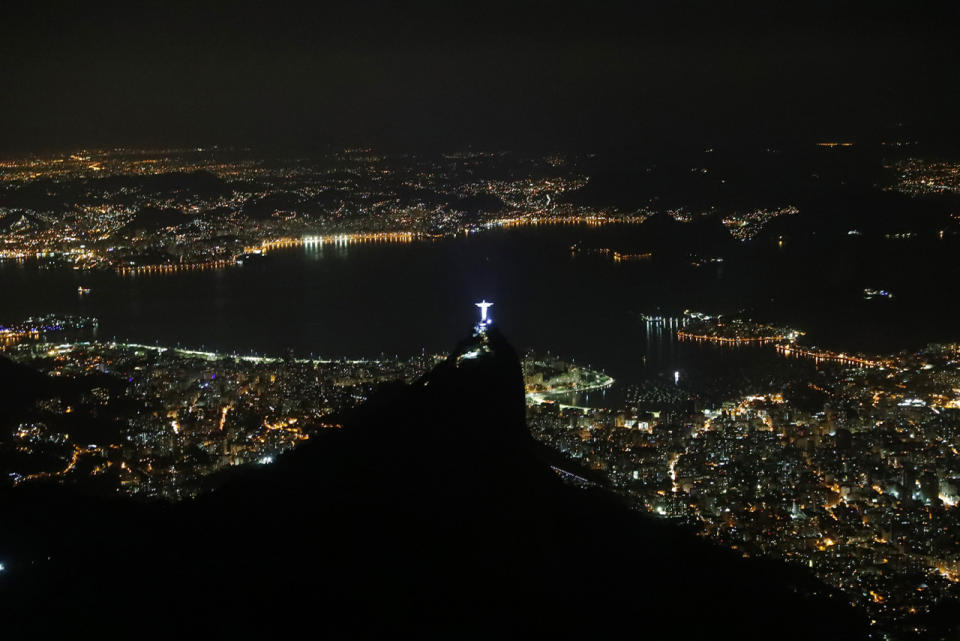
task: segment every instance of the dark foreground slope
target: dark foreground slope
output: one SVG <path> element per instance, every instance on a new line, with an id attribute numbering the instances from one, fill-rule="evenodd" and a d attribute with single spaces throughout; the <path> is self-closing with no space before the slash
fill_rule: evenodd
<path id="1" fill-rule="evenodd" d="M 344 429 L 326 433 L 273 465 L 234 474 L 203 499 L 178 505 L 107 504 L 65 494 L 64 489 L 23 489 L 4 498 L 0 553 L 9 570 L 0 577 L 4 629 L 28 629 L 35 636 L 54 627 L 86 634 L 195 633 L 278 633 L 304 628 L 312 638 L 332 633 L 377 637 L 402 631 L 423 636 L 637 638 L 856 639 L 864 636 L 860 621 L 849 606 L 800 596 L 791 587 L 809 583 L 808 577 L 735 557 L 628 510 L 606 494 L 567 486 L 536 456 L 525 427 L 521 369 L 515 353 L 494 329 L 485 340 L 466 341 L 452 357 L 417 384 L 387 390 L 346 419 Z"/>

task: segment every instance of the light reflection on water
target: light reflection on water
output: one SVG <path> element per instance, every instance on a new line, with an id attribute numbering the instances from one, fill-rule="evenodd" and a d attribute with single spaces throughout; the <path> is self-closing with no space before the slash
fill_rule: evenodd
<path id="1" fill-rule="evenodd" d="M 679 316 L 684 308 L 715 312 L 748 308 L 760 319 L 797 326 L 813 341 L 839 344 L 846 349 L 895 347 L 896 338 L 918 345 L 950 332 L 942 317 L 914 318 L 907 290 L 889 305 L 864 305 L 836 275 L 828 260 L 812 268 L 805 254 L 773 250 L 773 257 L 745 251 L 742 256 L 728 256 L 722 266 L 691 267 L 687 261 L 661 259 L 619 264 L 593 256 L 572 256 L 568 247 L 584 239 L 602 246 L 635 242 L 635 229 L 568 227 L 486 232 L 464 238 L 396 244 L 290 248 L 273 252 L 263 261 L 242 267 L 151 276 L 48 270 L 9 262 L 0 264 L 0 317 L 7 321 L 41 313 L 85 314 L 100 317 L 100 337 L 239 352 L 360 357 L 446 351 L 467 334 L 475 319 L 475 300 L 493 300 L 492 317 L 518 349 L 545 352 L 608 372 L 619 385 L 578 399 L 585 404 L 617 404 L 625 384 L 680 372 L 682 382 L 765 366 L 779 358 L 769 346 L 724 347 L 677 342 L 673 326 L 646 324 L 642 313 Z M 78 285 L 91 288 L 89 295 L 77 296 Z"/>

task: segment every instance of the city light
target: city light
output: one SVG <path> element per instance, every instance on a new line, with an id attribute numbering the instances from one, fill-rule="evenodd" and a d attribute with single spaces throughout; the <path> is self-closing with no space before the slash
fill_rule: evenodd
<path id="1" fill-rule="evenodd" d="M 435 285 L 422 275 L 392 281 L 402 260 L 430 252 L 493 256 L 486 242 L 537 235 L 558 251 L 545 259 L 535 244 L 526 258 L 535 278 L 517 286 L 577 296 L 566 333 L 545 310 L 527 310 L 520 356 L 526 430 L 563 463 L 550 466 L 563 484 L 611 491 L 631 507 L 683 527 L 742 556 L 798 565 L 883 627 L 952 602 L 960 575 L 952 533 L 960 500 L 956 412 L 960 405 L 960 347 L 955 343 L 922 344 L 920 335 L 950 338 L 949 268 L 921 283 L 893 268 L 868 273 L 868 265 L 950 248 L 960 211 L 922 226 L 913 218 L 877 228 L 862 216 L 807 235 L 817 208 L 790 204 L 793 192 L 775 195 L 762 206 L 747 198 L 714 207 L 652 194 L 612 207 L 590 159 L 578 156 L 508 160 L 483 152 L 416 158 L 338 151 L 287 165 L 242 151 L 202 156 L 183 152 L 106 149 L 0 160 L 0 181 L 12 190 L 41 185 L 54 212 L 25 206 L 0 206 L 0 258 L 20 280 L 59 287 L 80 310 L 106 309 L 114 332 L 139 338 L 104 340 L 96 317 L 36 312 L 29 318 L 0 318 L 0 353 L 53 385 L 12 416 L 0 448 L 15 464 L 3 479 L 8 488 L 75 486 L 90 491 L 173 503 L 201 496 L 224 470 L 271 465 L 290 452 L 353 426 L 353 415 L 383 388 L 421 382 L 434 393 L 434 371 L 486 372 L 505 337 L 493 329 L 492 302 L 481 299 L 472 333 L 451 354 L 422 351 L 367 324 L 335 318 L 342 309 L 298 307 L 309 298 L 282 265 L 301 262 L 348 278 L 329 290 L 391 304 L 391 290 Z M 221 283 L 241 282 L 240 297 L 262 280 L 257 297 L 184 320 L 191 337 L 213 330 L 221 348 L 172 347 L 139 326 L 120 327 L 110 303 L 129 291 L 137 312 L 163 310 L 173 326 L 181 305 L 162 291 L 235 292 Z M 956 160 L 890 159 L 889 180 L 877 192 L 894 192 L 898 202 L 960 193 Z M 917 282 L 947 305 L 926 334 L 920 329 L 893 347 L 875 340 L 878 327 L 912 312 Z M 863 278 L 842 278 L 842 289 L 805 252 L 816 242 L 826 242 L 847 260 L 863 261 Z M 160 191 L 139 178 L 204 173 L 220 189 Z M 264 354 L 254 354 L 234 329 L 262 317 Z M 313 350 L 360 344 L 370 355 L 307 357 Z M 360 284 L 339 271 L 370 259 L 375 267 Z M 825 299 L 811 314 L 795 312 L 805 291 Z M 536 351 L 549 336 L 578 360 Z M 718 170 L 700 159 L 682 170 L 703 179 Z M 326 336 L 352 324 L 370 336 Z M 845 143 L 824 143 L 820 154 L 835 158 Z M 82 426 L 107 422 L 112 431 L 90 435 Z M 302 353 L 282 351 L 300 335 Z M 484 397 L 456 399 L 466 411 Z M 63 282 L 42 273 L 65 269 Z M 272 289 L 291 295 L 278 304 Z M 333 280 L 308 284 L 319 291 Z"/>

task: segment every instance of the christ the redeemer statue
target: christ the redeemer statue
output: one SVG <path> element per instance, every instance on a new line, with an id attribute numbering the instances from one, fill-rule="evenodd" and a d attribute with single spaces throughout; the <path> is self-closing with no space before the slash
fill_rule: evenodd
<path id="1" fill-rule="evenodd" d="M 494 304 L 484 300 L 476 305 L 481 311 L 481 323 L 487 323 L 487 318 L 488 308 Z"/>

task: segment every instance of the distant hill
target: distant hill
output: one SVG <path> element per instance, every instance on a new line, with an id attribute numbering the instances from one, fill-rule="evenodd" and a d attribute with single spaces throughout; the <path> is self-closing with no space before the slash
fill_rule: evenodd
<path id="1" fill-rule="evenodd" d="M 32 403 L 42 397 L 58 395 L 66 391 L 70 385 L 62 381 L 57 381 L 23 365 L 16 363 L 5 357 L 0 356 L 0 408 L 3 408 L 5 417 L 13 414 L 24 406 Z"/>
<path id="2" fill-rule="evenodd" d="M 166 227 L 170 227 L 185 223 L 192 220 L 175 208 L 160 208 L 149 206 L 141 208 L 130 221 L 123 227 L 123 231 L 129 233 L 142 233 L 155 231 Z"/>

